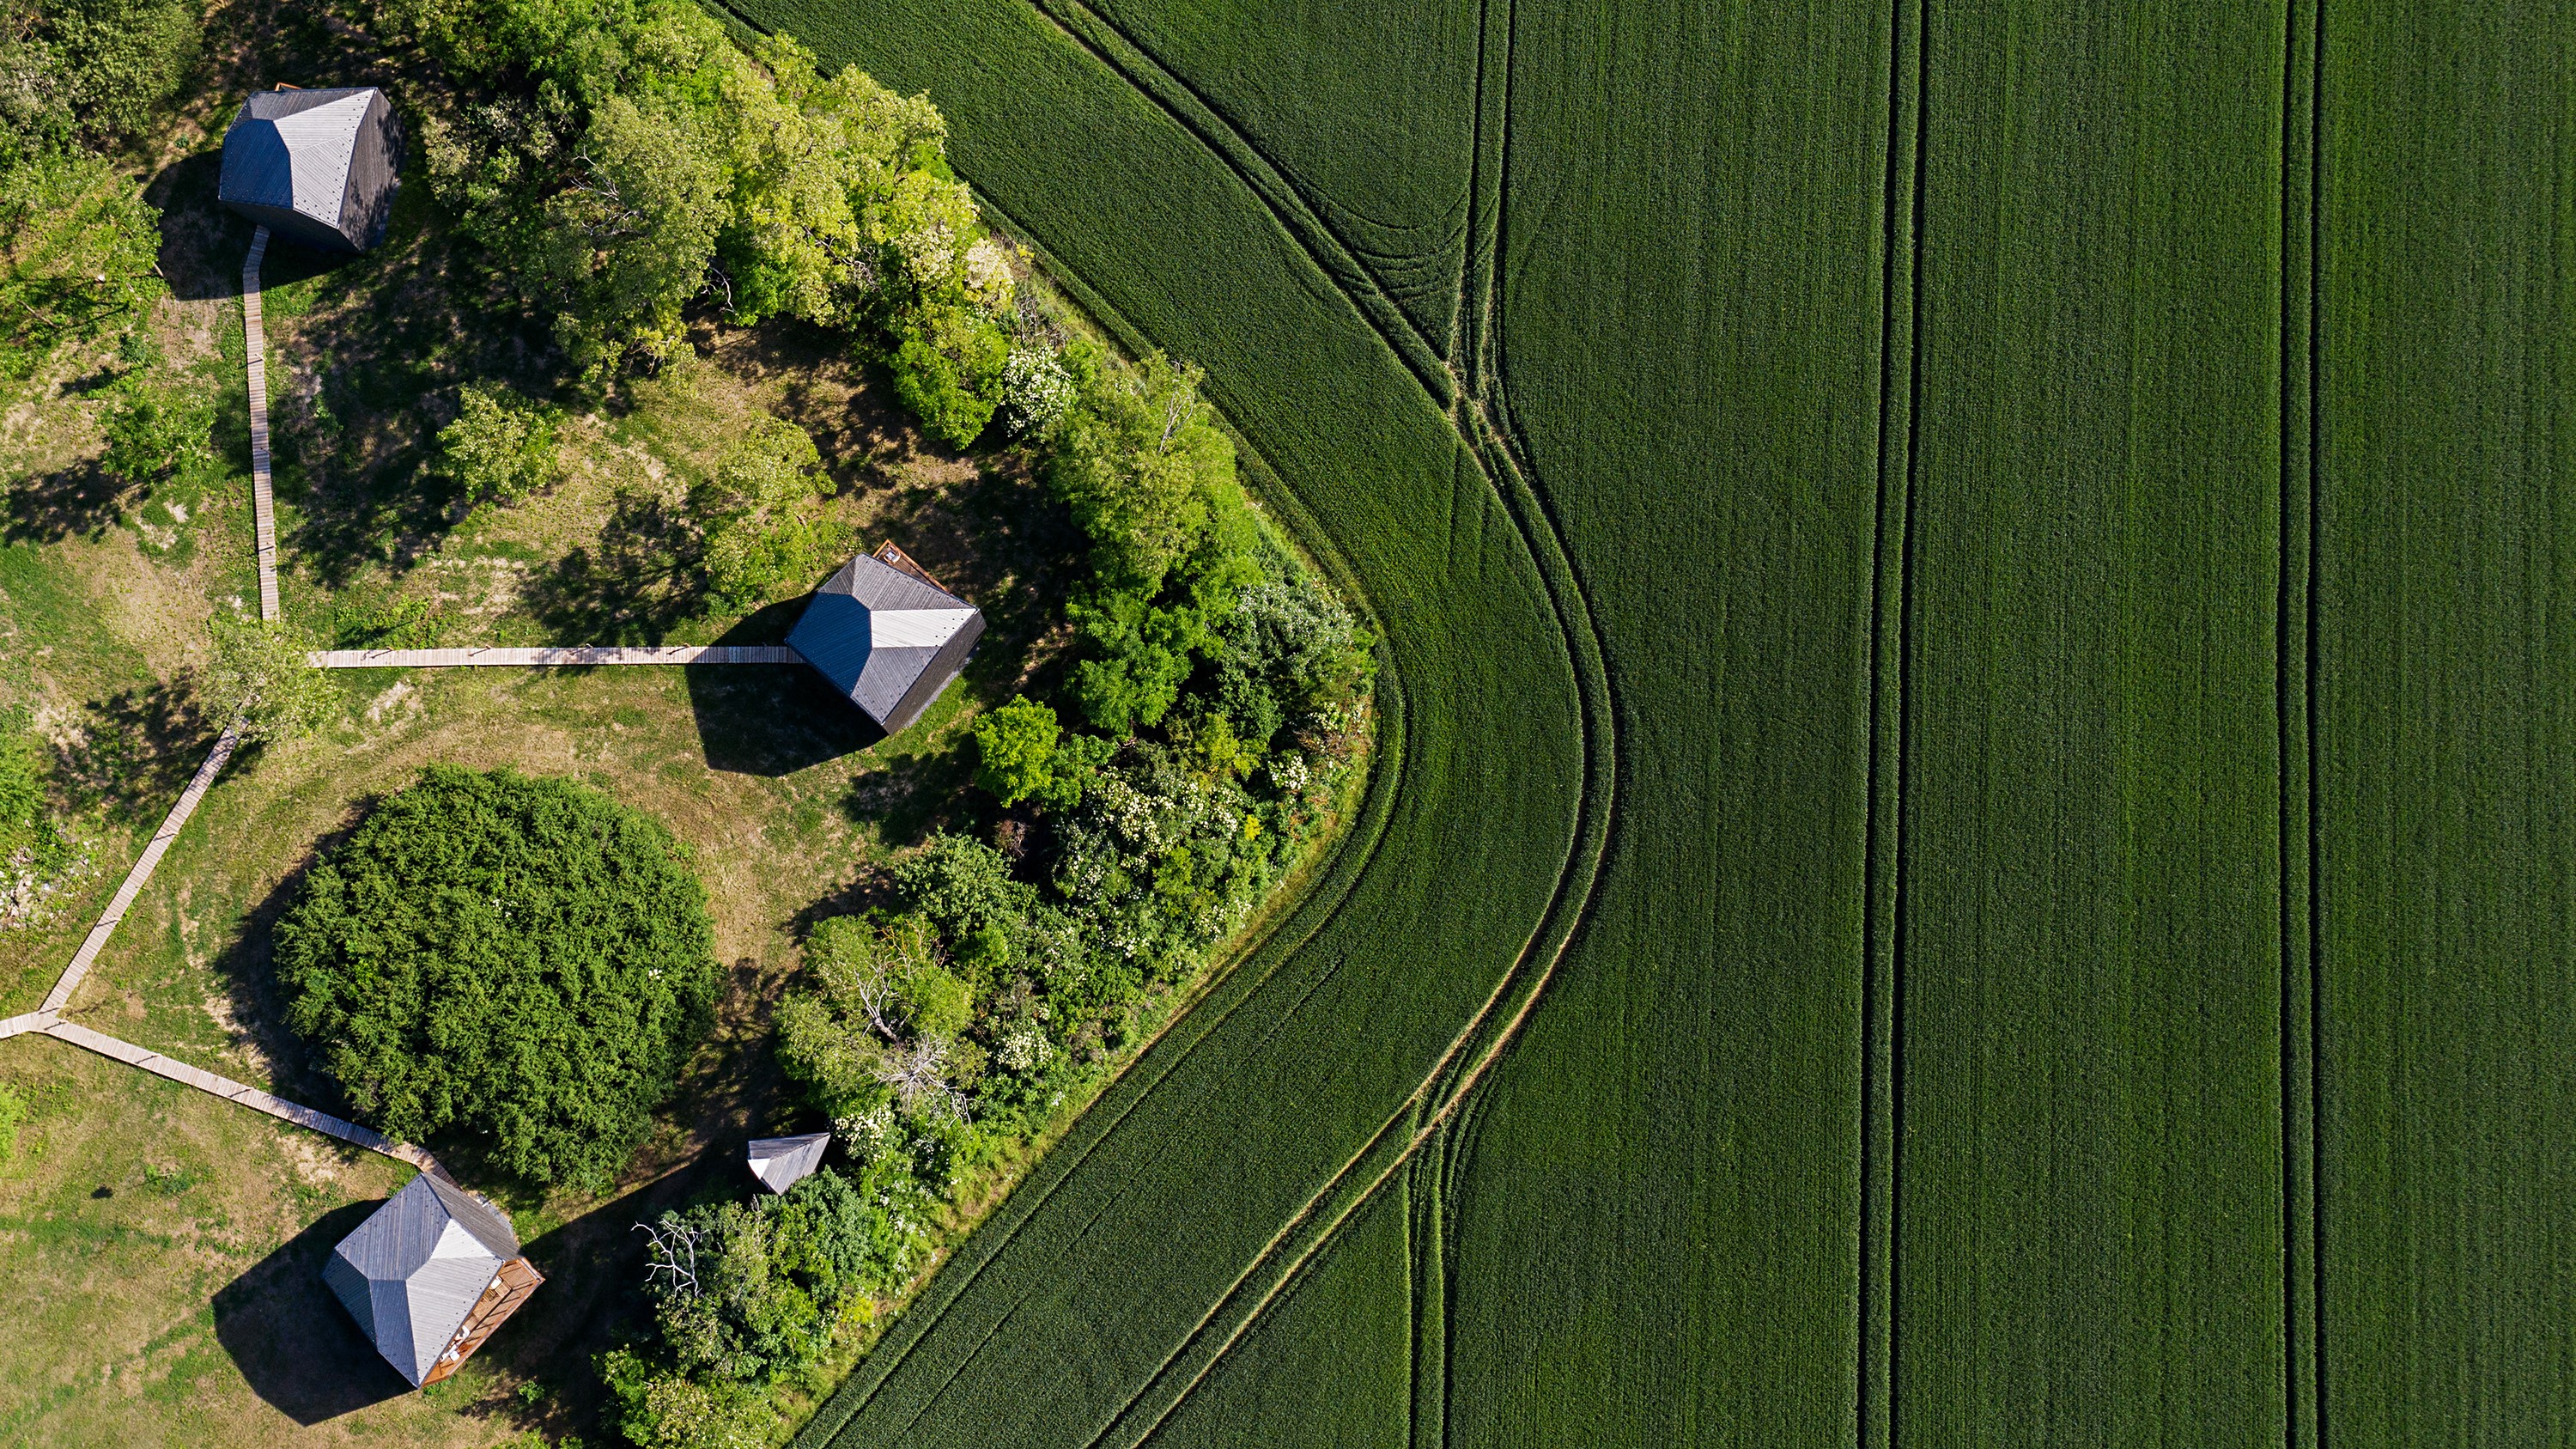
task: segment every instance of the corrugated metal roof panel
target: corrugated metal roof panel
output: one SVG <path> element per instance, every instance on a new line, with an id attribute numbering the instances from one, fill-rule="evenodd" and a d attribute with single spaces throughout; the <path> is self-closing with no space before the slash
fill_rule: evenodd
<path id="1" fill-rule="evenodd" d="M 292 160 L 293 207 L 297 212 L 336 227 L 339 220 L 358 132 L 374 93 L 360 92 L 326 105 L 306 109 L 270 122 L 279 133 Z"/>

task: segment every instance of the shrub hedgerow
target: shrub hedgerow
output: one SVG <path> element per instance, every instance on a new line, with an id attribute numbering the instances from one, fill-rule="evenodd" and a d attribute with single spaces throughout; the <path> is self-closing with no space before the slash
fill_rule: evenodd
<path id="1" fill-rule="evenodd" d="M 289 1016 L 354 1102 L 384 1132 L 415 1140 L 452 1128 L 490 1134 L 496 1165 L 532 1183 L 607 1184 L 646 1132 L 650 1111 L 669 1096 L 687 1051 L 704 1029 L 717 978 L 704 890 L 661 824 L 595 791 L 565 781 L 431 765 L 412 786 L 380 802 L 347 840 L 318 862 L 276 930 L 278 973 L 290 996 Z"/>

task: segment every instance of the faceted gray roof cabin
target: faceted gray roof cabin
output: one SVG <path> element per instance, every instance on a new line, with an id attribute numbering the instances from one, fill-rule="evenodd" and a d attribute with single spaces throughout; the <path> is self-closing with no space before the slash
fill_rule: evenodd
<path id="1" fill-rule="evenodd" d="M 288 88 L 251 94 L 226 133 L 217 197 L 226 207 L 269 228 L 273 236 L 326 250 L 360 252 L 382 241 L 396 188 L 399 153 L 392 113 L 381 91 L 371 87 L 305 90 Z"/>
<path id="2" fill-rule="evenodd" d="M 755 1139 L 748 1144 L 747 1161 L 751 1172 L 773 1193 L 784 1193 L 792 1186 L 818 1169 L 831 1139 L 830 1132 L 769 1139 Z"/>
<path id="3" fill-rule="evenodd" d="M 504 1264 L 520 1255 L 519 1243 L 506 1217 L 465 1190 L 425 1172 L 401 1190 L 336 1247 L 324 1266 L 324 1279 L 380 1353 L 416 1387 L 429 1377 Z"/>
<path id="4" fill-rule="evenodd" d="M 937 585 L 889 543 L 872 555 L 857 557 L 821 586 L 789 635 L 787 644 L 891 735 L 913 723 L 962 668 L 986 626 L 980 611 Z"/>

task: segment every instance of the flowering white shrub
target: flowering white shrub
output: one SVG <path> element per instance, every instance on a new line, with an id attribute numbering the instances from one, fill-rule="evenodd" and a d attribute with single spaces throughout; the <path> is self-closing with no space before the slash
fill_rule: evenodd
<path id="1" fill-rule="evenodd" d="M 1075 401 L 1077 388 L 1054 352 L 1024 349 L 1011 352 L 1003 371 L 1001 403 L 1009 436 L 1016 439 L 1042 436 L 1062 418 Z"/>
<path id="2" fill-rule="evenodd" d="M 995 1058 L 1011 1072 L 1027 1075 L 1043 1067 L 1052 1059 L 1054 1052 L 1043 1031 L 1036 1023 L 1030 1023 L 1017 1028 L 1004 1037 Z"/>
<path id="3" fill-rule="evenodd" d="M 965 289 L 981 305 L 997 315 L 1007 313 L 1011 306 L 1014 282 L 1008 250 L 989 238 L 974 243 L 967 251 L 964 268 Z"/>

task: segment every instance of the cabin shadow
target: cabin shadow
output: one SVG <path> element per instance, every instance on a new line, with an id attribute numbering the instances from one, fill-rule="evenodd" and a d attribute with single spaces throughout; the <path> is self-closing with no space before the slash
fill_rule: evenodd
<path id="1" fill-rule="evenodd" d="M 608 1396 L 590 1366 L 595 1356 L 643 1336 L 649 1327 L 649 1307 L 642 1290 L 645 1237 L 634 1229 L 664 1213 L 719 1196 L 746 1198 L 752 1182 L 741 1161 L 741 1141 L 727 1139 L 663 1176 L 650 1180 L 523 1245 L 523 1252 L 548 1280 L 477 1355 L 508 1376 L 542 1383 L 547 1391 L 534 1408 L 511 1404 L 504 1411 L 522 1427 L 538 1429 L 552 1440 L 576 1435 L 587 1442 L 608 1442 L 615 1436 L 602 1419 Z"/>
<path id="2" fill-rule="evenodd" d="M 329 1252 L 382 1204 L 364 1201 L 335 1209 L 215 1293 L 212 1305 L 216 1337 L 259 1399 L 308 1428 L 412 1391 L 411 1387 L 369 1344 L 320 1276 Z"/>
<path id="3" fill-rule="evenodd" d="M 179 301 L 200 301 L 240 296 L 240 272 L 254 228 L 251 222 L 222 209 L 217 199 L 222 164 L 220 149 L 208 149 L 181 158 L 166 166 L 145 185 L 145 197 L 160 211 L 158 269 Z"/>
<path id="4" fill-rule="evenodd" d="M 778 777 L 863 751 L 886 738 L 884 731 L 812 669 L 804 665 L 747 666 L 739 665 L 690 665 L 684 673 L 707 767 L 714 771 Z M 809 600 L 802 597 L 764 608 L 727 631 L 718 642 L 729 646 L 781 643 Z"/>

